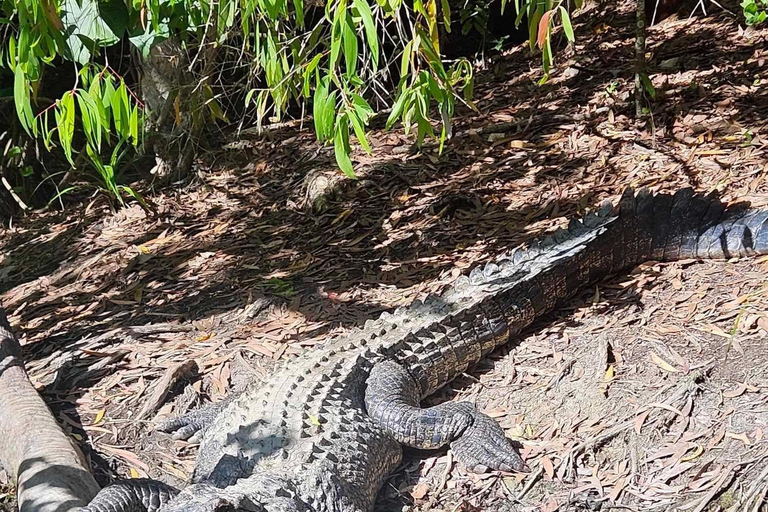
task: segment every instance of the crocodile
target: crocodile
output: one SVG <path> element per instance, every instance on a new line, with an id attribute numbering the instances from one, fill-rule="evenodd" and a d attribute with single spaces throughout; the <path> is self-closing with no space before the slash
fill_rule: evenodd
<path id="1" fill-rule="evenodd" d="M 500 426 L 469 402 L 452 401 L 425 408 L 420 403 L 499 346 L 520 335 L 534 321 L 589 284 L 643 262 L 689 259 L 725 259 L 768 253 L 768 211 L 751 208 L 745 204 L 726 206 L 714 194 L 702 195 L 687 187 L 671 195 L 628 189 L 615 206 L 609 202 L 542 239 L 507 253 L 457 279 L 447 291 L 388 313 L 291 360 L 261 382 L 251 384 L 241 393 L 162 424 L 159 428 L 179 438 L 201 441 L 191 481 L 181 492 L 155 480 L 127 480 L 105 487 L 82 512 L 182 512 L 241 510 L 273 512 L 368 512 L 373 508 L 377 492 L 402 459 L 402 445 L 425 450 L 449 446 L 455 459 L 470 471 L 525 471 L 525 463 Z"/>

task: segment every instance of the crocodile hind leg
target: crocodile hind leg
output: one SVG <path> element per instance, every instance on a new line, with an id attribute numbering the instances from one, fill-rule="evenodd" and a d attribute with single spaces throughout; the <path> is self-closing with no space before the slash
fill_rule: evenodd
<path id="1" fill-rule="evenodd" d="M 162 482 L 150 479 L 132 479 L 118 481 L 102 489 L 91 501 L 87 506 L 74 509 L 78 512 L 155 512 L 168 503 L 178 494 L 178 490 Z"/>
<path id="2" fill-rule="evenodd" d="M 429 408 L 419 408 L 419 388 L 414 380 L 403 367 L 391 360 L 375 364 L 367 381 L 365 403 L 368 414 L 377 424 L 402 444 L 419 449 L 435 449 L 448 444 L 457 460 L 471 471 L 482 472 L 487 470 L 520 471 L 526 469 L 525 464 L 500 427 L 494 420 L 477 410 L 473 404 L 466 402 L 449 402 Z"/>

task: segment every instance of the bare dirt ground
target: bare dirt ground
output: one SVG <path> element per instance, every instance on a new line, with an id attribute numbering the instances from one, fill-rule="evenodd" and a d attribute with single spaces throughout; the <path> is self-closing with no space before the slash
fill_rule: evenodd
<path id="1" fill-rule="evenodd" d="M 558 69 L 546 85 L 538 87 L 539 67 L 518 47 L 477 78 L 478 113 L 459 112 L 454 138 L 441 156 L 430 145 L 418 153 L 400 132 L 373 132 L 373 155 L 356 154 L 361 179 L 355 182 L 335 179 L 332 149 L 318 147 L 310 131 L 281 130 L 264 137 L 242 136 L 200 163 L 193 181 L 148 195 L 156 212 L 149 214 L 134 206 L 112 215 L 101 201 L 63 213 L 37 213 L 3 228 L 0 252 L 0 298 L 21 338 L 31 377 L 61 422 L 87 452 L 101 484 L 118 477 L 147 475 L 182 484 L 194 466 L 194 447 L 152 432 L 153 422 L 205 397 L 218 401 L 237 380 L 233 367 L 251 367 L 256 374 L 384 311 L 443 288 L 461 272 L 574 217 L 630 185 L 670 191 L 689 184 L 702 191 L 720 190 L 724 198 L 768 206 L 766 29 L 742 31 L 728 15 L 664 22 L 650 31 L 653 81 L 661 98 L 653 104 L 653 122 L 638 130 L 631 119 L 632 12 L 591 8 L 576 18 L 577 46 L 560 52 Z M 575 510 L 765 511 L 768 476 L 768 259 L 754 261 L 651 263 L 588 290 L 433 399 L 471 399 L 495 417 L 520 444 L 532 473 L 525 475 L 470 475 L 452 463 L 449 452 L 411 453 L 381 491 L 376 507 L 382 511 Z M 173 387 L 177 375 L 189 377 Z"/>

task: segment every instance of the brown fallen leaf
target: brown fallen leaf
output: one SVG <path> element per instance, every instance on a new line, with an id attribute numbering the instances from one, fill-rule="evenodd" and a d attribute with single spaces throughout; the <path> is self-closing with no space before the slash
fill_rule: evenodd
<path id="1" fill-rule="evenodd" d="M 650 411 L 646 410 L 637 416 L 633 422 L 634 430 L 638 436 L 641 432 L 642 427 L 650 412 Z"/>
<path id="2" fill-rule="evenodd" d="M 650 359 L 652 363 L 666 371 L 672 373 L 678 373 L 680 370 L 677 369 L 660 357 L 653 351 L 650 351 Z"/>
<path id="3" fill-rule="evenodd" d="M 429 490 L 429 485 L 425 483 L 419 483 L 412 489 L 410 493 L 412 497 L 416 500 L 421 500 L 428 494 Z"/>
<path id="4" fill-rule="evenodd" d="M 739 434 L 727 431 L 725 433 L 725 437 L 726 437 L 741 441 L 746 445 L 751 445 L 751 442 L 746 434 L 744 433 Z"/>
<path id="5" fill-rule="evenodd" d="M 608 497 L 610 502 L 616 502 L 624 488 L 626 484 L 626 480 L 624 477 L 620 477 L 616 482 L 613 487 Z"/>
<path id="6" fill-rule="evenodd" d="M 552 461 L 545 454 L 540 460 L 543 468 L 549 480 L 554 480 L 554 467 Z"/>

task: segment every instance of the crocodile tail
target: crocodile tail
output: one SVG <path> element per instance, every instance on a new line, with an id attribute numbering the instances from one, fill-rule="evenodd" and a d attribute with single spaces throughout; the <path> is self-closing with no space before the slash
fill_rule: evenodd
<path id="1" fill-rule="evenodd" d="M 615 249 L 623 253 L 622 257 L 615 258 L 616 263 L 622 262 L 621 268 L 647 260 L 668 261 L 687 259 L 723 259 L 768 254 L 768 211 L 751 209 L 748 204 L 742 203 L 726 206 L 713 194 L 695 194 L 691 187 L 677 191 L 674 195 L 664 194 L 653 195 L 646 189 L 642 189 L 636 194 L 630 189 L 626 190 L 617 207 L 619 219 L 620 246 Z"/>

